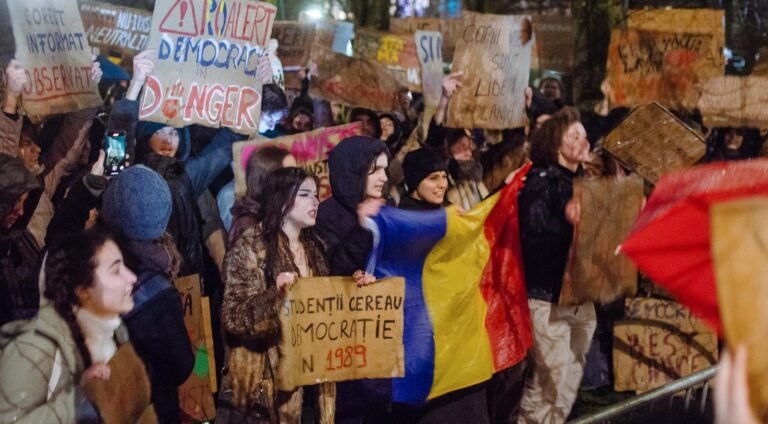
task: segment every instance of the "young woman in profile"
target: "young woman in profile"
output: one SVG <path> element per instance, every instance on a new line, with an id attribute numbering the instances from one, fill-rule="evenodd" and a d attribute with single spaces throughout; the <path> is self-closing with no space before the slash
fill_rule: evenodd
<path id="1" fill-rule="evenodd" d="M 120 248 L 106 231 L 95 229 L 67 237 L 51 247 L 44 264 L 44 290 L 39 313 L 33 320 L 12 322 L 3 327 L 0 339 L 0 422 L 36 423 L 109 422 L 117 418 L 126 422 L 152 423 L 157 421 L 150 399 L 150 385 L 144 366 L 130 345 L 120 315 L 129 312 L 134 306 L 132 291 L 138 277 L 125 265 Z M 116 391 L 106 386 L 119 383 L 109 381 L 113 371 L 127 377 L 129 381 L 121 381 L 122 394 L 116 395 L 121 399 L 103 404 L 104 394 Z"/>
<path id="2" fill-rule="evenodd" d="M 216 422 L 281 423 L 317 422 L 334 423 L 335 399 L 335 383 L 327 383 L 286 392 L 277 392 L 278 345 L 281 336 L 278 314 L 281 298 L 298 277 L 321 276 L 329 275 L 323 246 L 314 229 L 319 204 L 317 178 L 298 168 L 282 168 L 274 171 L 267 177 L 263 192 L 270 194 L 261 204 L 257 226 L 247 229 L 235 242 L 225 260 L 224 272 L 225 286 L 222 320 L 226 333 L 228 352 Z M 358 284 L 369 283 L 364 277 L 359 277 Z"/>

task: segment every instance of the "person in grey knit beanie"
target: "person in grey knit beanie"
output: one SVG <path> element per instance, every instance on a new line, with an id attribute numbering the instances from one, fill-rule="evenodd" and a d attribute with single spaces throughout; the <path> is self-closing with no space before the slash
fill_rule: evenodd
<path id="1" fill-rule="evenodd" d="M 135 165 L 123 171 L 115 178 L 104 193 L 101 214 L 104 221 L 113 231 L 117 231 L 129 239 L 141 241 L 159 239 L 164 233 L 170 217 L 172 208 L 172 202 L 170 190 L 164 179 L 154 171 L 144 165 Z"/>

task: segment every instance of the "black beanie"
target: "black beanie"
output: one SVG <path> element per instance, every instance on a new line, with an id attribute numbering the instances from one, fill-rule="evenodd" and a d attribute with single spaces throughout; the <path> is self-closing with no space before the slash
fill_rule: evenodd
<path id="1" fill-rule="evenodd" d="M 432 149 L 426 148 L 422 148 L 411 152 L 406 155 L 403 162 L 403 170 L 405 183 L 409 193 L 415 191 L 419 184 L 433 172 L 444 171 L 448 171 L 448 162 Z"/>

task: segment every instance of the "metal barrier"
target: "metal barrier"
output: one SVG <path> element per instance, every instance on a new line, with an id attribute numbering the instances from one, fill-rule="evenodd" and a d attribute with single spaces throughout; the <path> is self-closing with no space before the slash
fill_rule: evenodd
<path id="1" fill-rule="evenodd" d="M 684 407 L 687 412 L 692 396 L 693 391 L 695 387 L 703 384 L 699 408 L 700 412 L 703 414 L 707 401 L 710 380 L 715 376 L 718 366 L 716 365 L 682 378 L 644 393 L 614 404 L 597 412 L 571 420 L 566 424 L 594 424 L 601 423 L 624 416 L 641 407 L 671 396 L 685 390 L 685 400 Z"/>

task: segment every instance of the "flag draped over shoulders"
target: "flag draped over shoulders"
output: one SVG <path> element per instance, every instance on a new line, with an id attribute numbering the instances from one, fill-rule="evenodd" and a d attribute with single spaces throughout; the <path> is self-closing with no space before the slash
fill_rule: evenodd
<path id="1" fill-rule="evenodd" d="M 369 268 L 377 277 L 402 276 L 406 278 L 404 321 L 404 337 L 406 372 L 404 377 L 393 380 L 392 401 L 417 404 L 444 394 L 488 380 L 494 373 L 512 366 L 524 358 L 532 343 L 531 324 L 524 281 L 518 223 L 517 195 L 530 164 L 522 167 L 507 186 L 469 211 L 463 213 L 452 207 L 426 212 L 407 211 L 384 207 L 371 225 L 374 235 L 374 248 L 369 260 Z"/>

